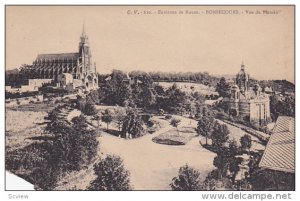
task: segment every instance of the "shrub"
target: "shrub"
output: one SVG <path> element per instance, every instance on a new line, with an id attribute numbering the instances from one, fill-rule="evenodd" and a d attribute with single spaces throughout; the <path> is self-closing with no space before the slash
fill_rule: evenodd
<path id="1" fill-rule="evenodd" d="M 250 149 L 252 144 L 251 137 L 250 135 L 246 134 L 244 136 L 240 138 L 240 140 L 241 146 L 243 150 Z"/>
<path id="2" fill-rule="evenodd" d="M 168 114 L 165 116 L 166 121 L 167 120 L 168 120 L 172 118 L 172 115 Z"/>
<path id="3" fill-rule="evenodd" d="M 200 173 L 199 171 L 186 165 L 181 167 L 180 167 L 179 171 L 178 176 L 173 178 L 172 181 L 172 183 L 170 185 L 172 189 L 172 190 L 179 191 L 194 191 L 201 190 Z"/>
<path id="4" fill-rule="evenodd" d="M 153 127 L 155 124 L 155 122 L 151 121 L 150 121 L 146 124 L 150 127 Z"/>
<path id="5" fill-rule="evenodd" d="M 144 123 L 148 124 L 148 123 L 150 120 L 152 116 L 148 114 L 144 115 L 142 115 L 142 119 Z"/>
<path id="6" fill-rule="evenodd" d="M 160 114 L 158 115 L 164 115 L 164 110 L 163 109 L 159 109 L 158 113 Z"/>

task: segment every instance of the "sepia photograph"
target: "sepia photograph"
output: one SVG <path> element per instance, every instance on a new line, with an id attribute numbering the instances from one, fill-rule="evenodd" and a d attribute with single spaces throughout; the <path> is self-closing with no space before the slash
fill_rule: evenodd
<path id="1" fill-rule="evenodd" d="M 5 136 L 5 191 L 295 191 L 295 5 L 105 5 L 5 5 Z"/>

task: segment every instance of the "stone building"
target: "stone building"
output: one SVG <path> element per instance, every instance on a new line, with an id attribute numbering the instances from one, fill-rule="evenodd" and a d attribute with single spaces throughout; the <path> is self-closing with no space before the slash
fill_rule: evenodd
<path id="1" fill-rule="evenodd" d="M 251 121 L 256 121 L 260 123 L 260 124 L 269 120 L 270 118 L 270 102 L 268 94 L 263 93 L 261 88 L 258 83 L 251 87 L 249 85 L 249 74 L 246 73 L 245 66 L 243 63 L 239 72 L 236 76 L 235 84 L 231 88 L 231 97 L 226 100 L 228 103 L 229 113 L 234 116 L 247 117 Z"/>
<path id="2" fill-rule="evenodd" d="M 85 32 L 84 27 L 80 38 L 78 52 L 69 53 L 47 54 L 39 54 L 36 59 L 33 63 L 32 68 L 34 75 L 40 79 L 53 79 L 54 83 L 58 83 L 59 76 L 63 74 L 71 74 L 74 80 L 80 80 L 83 86 L 84 86 L 88 89 L 98 88 L 98 76 L 96 70 L 96 65 L 92 63 L 92 56 L 89 44 L 88 37 Z"/>

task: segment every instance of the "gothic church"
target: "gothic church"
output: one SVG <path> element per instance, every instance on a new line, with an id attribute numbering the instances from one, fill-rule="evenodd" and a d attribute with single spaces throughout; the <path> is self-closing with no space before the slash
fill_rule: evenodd
<path id="1" fill-rule="evenodd" d="M 38 79 L 52 79 L 56 84 L 63 73 L 65 75 L 70 74 L 77 86 L 84 86 L 88 89 L 98 88 L 98 76 L 96 70 L 96 65 L 92 63 L 92 57 L 88 39 L 83 26 L 83 30 L 80 39 L 78 52 L 70 53 L 48 54 L 39 54 L 33 64 L 32 68 L 34 73 Z"/>

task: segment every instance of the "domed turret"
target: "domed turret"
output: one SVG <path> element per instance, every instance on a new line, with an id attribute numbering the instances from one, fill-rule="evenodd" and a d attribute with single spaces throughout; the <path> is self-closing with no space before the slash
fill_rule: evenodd
<path id="1" fill-rule="evenodd" d="M 241 66 L 241 70 L 239 72 L 236 77 L 236 82 L 242 94 L 246 94 L 244 93 L 248 91 L 248 86 L 249 76 L 246 72 L 245 70 L 245 66 L 243 62 L 242 62 Z"/>

